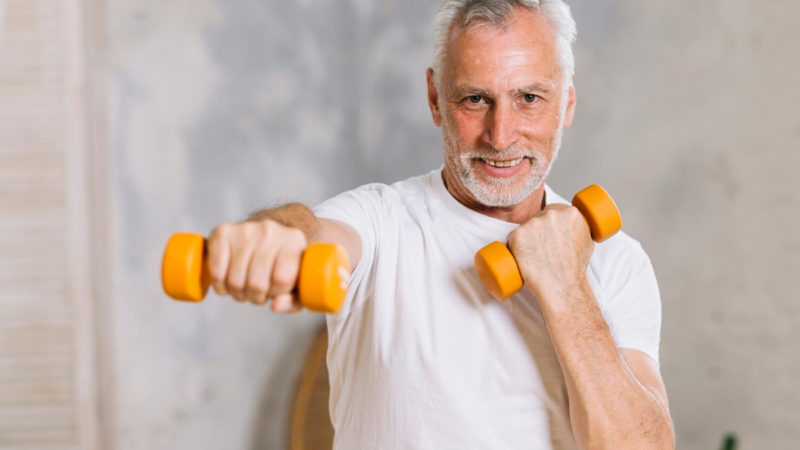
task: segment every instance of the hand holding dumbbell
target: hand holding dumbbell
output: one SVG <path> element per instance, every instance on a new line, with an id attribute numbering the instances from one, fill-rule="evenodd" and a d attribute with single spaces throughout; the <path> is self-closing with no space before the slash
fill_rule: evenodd
<path id="1" fill-rule="evenodd" d="M 481 249 L 475 256 L 475 266 L 479 277 L 492 296 L 499 300 L 504 300 L 523 288 L 524 282 L 516 261 L 507 246 L 496 241 Z M 592 239 L 597 242 L 601 242 L 615 234 L 622 226 L 621 216 L 612 198 L 599 185 L 591 185 L 577 193 L 573 198 L 572 205 L 579 210 L 589 226 Z"/>
<path id="2" fill-rule="evenodd" d="M 305 307 L 313 311 L 331 313 L 339 310 L 345 298 L 348 285 L 350 271 L 348 259 L 344 250 L 338 244 L 312 243 L 303 251 L 295 290 L 300 303 Z M 175 233 L 168 242 L 164 254 L 162 265 L 162 280 L 164 291 L 173 299 L 185 301 L 199 302 L 204 298 L 208 290 L 210 283 L 207 255 L 206 240 L 202 235 L 190 233 Z"/>

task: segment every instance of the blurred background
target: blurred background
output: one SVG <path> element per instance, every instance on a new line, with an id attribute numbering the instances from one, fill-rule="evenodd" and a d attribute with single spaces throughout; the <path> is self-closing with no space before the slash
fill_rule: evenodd
<path id="1" fill-rule="evenodd" d="M 172 302 L 160 291 L 160 259 L 166 239 L 177 230 L 208 232 L 219 222 L 243 219 L 254 210 L 291 200 L 314 203 L 366 182 L 394 182 L 441 166 L 441 132 L 430 123 L 423 74 L 431 59 L 430 23 L 438 2 L 418 0 L 0 0 L 0 305 L 0 449 L 286 449 L 291 405 L 308 349 L 325 320 L 309 312 L 287 317 L 211 295 L 200 305 Z M 651 257 L 660 283 L 664 312 L 660 362 L 681 449 L 717 449 L 724 433 L 735 432 L 743 449 L 794 449 L 800 439 L 800 295 L 800 236 L 797 232 L 800 183 L 799 1 L 679 0 L 664 3 L 623 0 L 572 0 L 579 33 L 576 55 L 577 115 L 548 183 L 566 197 L 591 182 L 606 186 L 621 207 L 627 232 L 642 242 Z"/>

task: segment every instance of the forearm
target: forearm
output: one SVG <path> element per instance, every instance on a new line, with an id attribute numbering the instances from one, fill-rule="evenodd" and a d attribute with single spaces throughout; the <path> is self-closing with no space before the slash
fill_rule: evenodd
<path id="1" fill-rule="evenodd" d="M 587 281 L 582 280 L 557 292 L 541 293 L 548 298 L 541 299 L 546 322 L 565 377 L 568 394 L 573 432 L 581 448 L 612 448 L 616 449 L 661 448 L 674 448 L 674 438 L 668 410 L 637 378 L 616 346 Z"/>

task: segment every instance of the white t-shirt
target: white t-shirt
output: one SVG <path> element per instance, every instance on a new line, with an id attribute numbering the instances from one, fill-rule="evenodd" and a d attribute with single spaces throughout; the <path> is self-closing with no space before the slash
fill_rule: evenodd
<path id="1" fill-rule="evenodd" d="M 390 185 L 370 184 L 336 196 L 313 209 L 318 216 L 342 221 L 355 229 L 361 237 L 363 252 L 352 278 L 345 305 L 338 313 L 328 315 L 329 345 L 327 359 L 330 378 L 330 413 L 335 432 L 334 449 L 549 449 L 574 448 L 564 378 L 536 299 L 525 288 L 504 302 L 493 299 L 480 282 L 472 262 L 476 251 L 494 240 L 504 241 L 518 225 L 485 216 L 462 205 L 447 192 L 439 170 Z M 618 347 L 642 350 L 657 362 L 661 320 L 660 297 L 650 261 L 638 242 L 621 232 L 595 247 L 588 269 L 589 281 Z M 546 186 L 546 203 L 568 203 Z"/>

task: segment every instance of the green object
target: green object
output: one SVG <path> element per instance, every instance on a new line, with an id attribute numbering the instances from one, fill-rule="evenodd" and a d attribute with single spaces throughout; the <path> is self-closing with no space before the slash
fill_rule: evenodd
<path id="1" fill-rule="evenodd" d="M 738 439 L 736 435 L 731 432 L 723 437 L 723 441 L 721 449 L 724 450 L 736 450 L 738 446 Z"/>

